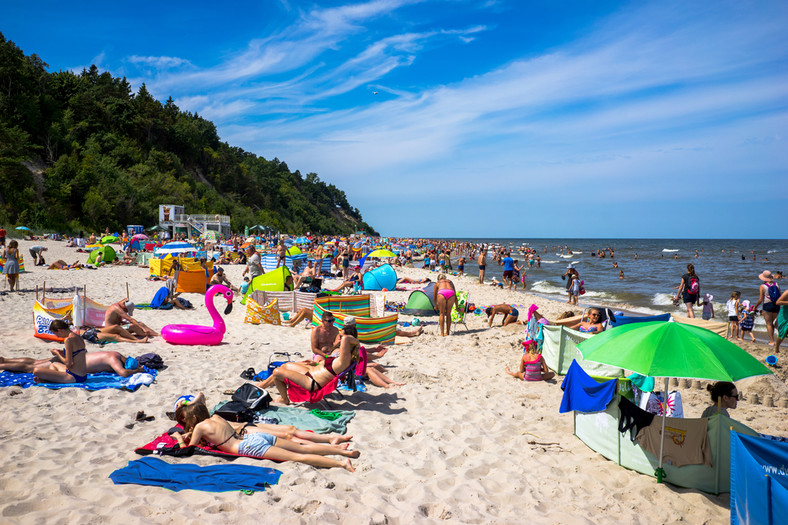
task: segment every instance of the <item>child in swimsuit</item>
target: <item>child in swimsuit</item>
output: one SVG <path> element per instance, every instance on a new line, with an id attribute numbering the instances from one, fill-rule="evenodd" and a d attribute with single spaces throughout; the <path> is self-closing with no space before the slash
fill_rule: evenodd
<path id="1" fill-rule="evenodd" d="M 53 349 L 52 353 L 61 362 L 53 362 L 44 366 L 36 367 L 33 372 L 36 382 L 61 383 L 84 383 L 87 378 L 86 353 L 84 341 L 79 335 L 71 331 L 67 323 L 62 320 L 54 320 L 50 325 L 49 330 L 57 336 L 64 338 L 64 348 L 62 352 Z"/>
<path id="2" fill-rule="evenodd" d="M 508 366 L 505 367 L 505 373 L 515 378 L 525 381 L 538 381 L 551 379 L 556 375 L 547 366 L 541 353 L 538 352 L 535 341 L 531 340 L 527 340 L 522 343 L 524 347 L 524 351 L 518 372 L 511 372 Z"/>

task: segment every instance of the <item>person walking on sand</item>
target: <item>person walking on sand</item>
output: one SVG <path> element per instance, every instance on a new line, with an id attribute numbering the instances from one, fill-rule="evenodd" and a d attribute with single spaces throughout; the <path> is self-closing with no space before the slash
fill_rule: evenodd
<path id="1" fill-rule="evenodd" d="M 433 302 L 438 307 L 439 313 L 439 324 L 442 337 L 446 335 L 450 334 L 452 308 L 457 302 L 456 290 L 452 281 L 448 279 L 445 274 L 440 274 L 434 288 L 434 293 Z"/>
<path id="2" fill-rule="evenodd" d="M 695 272 L 694 264 L 687 264 L 687 273 L 682 276 L 678 291 L 674 299 L 674 303 L 681 296 L 683 304 L 686 306 L 688 318 L 695 318 L 693 306 L 699 304 L 700 290 L 699 278 Z"/>
<path id="3" fill-rule="evenodd" d="M 779 287 L 770 271 L 766 270 L 757 277 L 763 282 L 759 287 L 759 296 L 758 300 L 754 306 L 755 310 L 762 304 L 762 313 L 766 326 L 767 333 L 769 340 L 768 345 L 772 346 L 775 344 L 774 335 L 774 328 L 781 307 L 777 305 L 777 300 L 782 295 Z"/>
<path id="4" fill-rule="evenodd" d="M 483 285 L 484 276 L 486 268 L 486 256 L 487 252 L 486 248 L 483 244 L 479 253 L 477 261 L 478 265 L 479 273 L 479 278 L 478 283 Z"/>
<path id="5" fill-rule="evenodd" d="M 256 277 L 265 273 L 265 272 L 261 264 L 260 256 L 253 245 L 249 245 L 246 250 L 247 256 L 247 265 L 242 274 L 242 276 L 248 273 L 250 277 L 250 281 Z"/>

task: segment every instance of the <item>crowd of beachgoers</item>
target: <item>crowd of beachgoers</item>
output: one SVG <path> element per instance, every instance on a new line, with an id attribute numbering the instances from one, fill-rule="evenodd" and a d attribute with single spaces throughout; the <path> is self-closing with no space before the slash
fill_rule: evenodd
<path id="1" fill-rule="evenodd" d="M 166 364 L 153 385 L 134 392 L 4 388 L 9 394 L 8 463 L 0 472 L 17 480 L 3 482 L 9 500 L 0 506 L 1 515 L 27 519 L 55 519 L 55 510 L 33 498 L 30 490 L 54 481 L 61 487 L 82 486 L 86 490 L 58 489 L 36 493 L 73 512 L 83 508 L 104 519 L 112 515 L 103 502 L 128 506 L 150 494 L 150 488 L 128 486 L 118 493 L 105 478 L 134 455 L 132 451 L 166 430 L 178 446 L 210 444 L 225 453 L 295 462 L 276 466 L 292 479 L 265 492 L 266 509 L 274 519 L 340 522 L 345 515 L 392 523 L 426 519 L 515 521 L 521 513 L 510 502 L 523 497 L 539 521 L 564 522 L 580 516 L 637 521 L 643 508 L 660 521 L 722 519 L 727 513 L 727 498 L 665 492 L 643 498 L 639 512 L 620 504 L 598 505 L 654 489 L 651 478 L 631 473 L 603 460 L 572 437 L 572 418 L 557 415 L 560 381 L 525 335 L 529 316 L 590 334 L 603 332 L 604 305 L 584 306 L 576 268 L 561 268 L 567 282 L 566 302 L 520 292 L 526 268 L 539 266 L 542 254 L 526 246 L 513 255 L 507 247 L 445 240 L 318 236 L 291 237 L 236 235 L 223 240 L 186 239 L 210 265 L 210 281 L 235 292 L 235 304 L 254 278 L 265 273 L 259 256 L 271 253 L 284 264 L 293 245 L 316 261 L 331 257 L 331 271 L 322 272 L 304 261 L 285 285 L 297 290 L 322 277 L 322 291 L 352 293 L 363 285 L 364 256 L 374 249 L 396 252 L 378 262 L 392 262 L 399 278 L 396 289 L 371 292 L 396 311 L 412 292 L 431 284 L 437 316 L 417 320 L 400 313 L 396 345 L 363 345 L 352 316 L 337 327 L 331 314 L 313 323 L 313 311 L 295 311 L 282 326 L 245 324 L 243 309 L 225 315 L 227 330 L 221 346 L 172 346 L 161 337 L 166 326 L 186 323 L 205 324 L 208 315 L 199 294 L 177 293 L 177 266 L 152 280 L 147 267 L 137 266 L 146 246 L 171 242 L 154 233 L 140 246 L 124 250 L 133 236 L 121 232 L 114 244 L 120 261 L 87 263 L 89 251 L 111 232 L 99 236 L 7 239 L 2 255 L 7 266 L 12 239 L 25 264 L 11 293 L 7 278 L 1 304 L 8 329 L 0 369 L 32 373 L 39 382 L 75 384 L 94 372 L 113 372 L 124 378 L 146 373 L 138 354 L 156 353 Z M 210 409 L 247 380 L 272 394 L 272 407 L 291 405 L 291 393 L 310 396 L 357 364 L 364 346 L 367 368 L 360 375 L 369 388 L 330 403 L 335 409 L 356 411 L 347 434 L 319 434 L 294 425 L 246 424 L 224 420 Z M 775 377 L 708 385 L 713 391 L 694 389 L 683 396 L 690 416 L 698 417 L 710 410 L 723 411 L 765 432 L 780 433 L 775 414 L 784 416 L 788 393 L 781 369 Z M 43 294 L 50 298 L 69 298 L 75 287 L 106 308 L 103 326 L 91 330 L 56 322 L 49 328 L 65 342 L 54 346 L 34 337 L 30 321 L 36 288 Z M 183 508 L 184 502 L 200 502 L 200 508 L 187 507 L 179 518 L 192 521 L 220 511 L 238 520 L 256 515 L 243 501 L 220 493 L 193 497 L 187 493 L 156 494 L 159 507 Z M 764 292 L 758 304 L 736 305 L 729 337 L 762 361 L 778 348 L 739 340 L 741 308 L 785 304 L 785 292 L 775 302 L 768 288 L 780 278 L 763 271 Z M 466 328 L 449 322 L 459 291 L 468 291 L 475 309 L 467 315 Z M 692 314 L 703 296 L 693 297 L 693 278 L 689 269 L 676 294 Z M 238 373 L 265 369 L 276 352 L 301 353 L 263 378 L 256 373 L 241 380 Z M 139 308 L 164 287 L 171 309 L 154 310 Z M 65 472 L 65 455 L 46 446 L 54 436 L 65 437 L 71 463 Z M 139 515 L 155 522 L 172 520 L 177 511 L 144 511 Z M 50 428 L 42 428 L 37 420 L 59 399 Z M 355 471 L 353 479 L 317 470 L 313 466 Z M 485 277 L 484 270 L 493 266 L 504 271 L 500 284 Z M 167 411 L 175 420 L 155 429 L 149 415 L 166 420 Z M 567 479 L 587 470 L 602 480 Z M 217 464 L 209 455 L 191 459 L 201 466 Z M 775 324 L 775 347 L 785 329 Z M 544 472 L 539 481 L 523 472 Z M 542 503 L 573 500 L 561 507 Z M 752 402 L 770 396 L 772 403 Z M 22 440 L 22 428 L 33 428 Z M 324 495 L 308 494 L 319 487 Z"/>

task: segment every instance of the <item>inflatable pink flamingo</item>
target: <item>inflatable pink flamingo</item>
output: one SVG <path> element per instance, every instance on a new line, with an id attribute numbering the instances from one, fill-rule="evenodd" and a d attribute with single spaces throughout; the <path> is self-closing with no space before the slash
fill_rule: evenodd
<path id="1" fill-rule="evenodd" d="M 223 313 L 228 314 L 232 311 L 233 292 L 224 285 L 214 285 L 207 289 L 205 297 L 205 303 L 213 321 L 213 326 L 188 325 L 184 324 L 173 324 L 164 326 L 161 331 L 162 338 L 170 344 L 185 345 L 217 345 L 221 343 L 226 330 L 225 324 L 221 316 L 217 311 L 213 303 L 214 296 L 221 294 L 227 299 L 228 305 Z"/>

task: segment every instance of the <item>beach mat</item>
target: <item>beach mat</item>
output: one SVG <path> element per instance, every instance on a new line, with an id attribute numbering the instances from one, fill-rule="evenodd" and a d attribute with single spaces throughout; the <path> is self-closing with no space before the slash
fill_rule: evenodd
<path id="1" fill-rule="evenodd" d="M 355 411 L 332 410 L 332 412 L 339 414 L 337 418 L 330 421 L 319 417 L 313 414 L 307 409 L 299 407 L 285 406 L 272 406 L 266 409 L 255 411 L 258 420 L 262 419 L 273 420 L 268 422 L 274 422 L 278 424 L 291 425 L 303 430 L 308 430 L 316 433 L 323 434 L 335 433 L 344 434 L 347 432 L 347 424 L 352 420 L 355 415 Z M 214 413 L 228 402 L 221 402 L 214 407 Z"/>
<path id="2" fill-rule="evenodd" d="M 110 473 L 109 478 L 116 484 L 133 484 L 164 487 L 174 491 L 189 489 L 213 492 L 223 492 L 239 490 L 248 491 L 264 491 L 266 487 L 278 483 L 282 471 L 265 467 L 242 465 L 216 465 L 204 467 L 186 464 L 171 464 L 155 457 L 147 457 L 129 462 L 127 466 Z"/>
<path id="3" fill-rule="evenodd" d="M 138 373 L 126 378 L 113 373 L 104 372 L 92 374 L 88 374 L 87 380 L 83 383 L 35 383 L 33 373 L 18 373 L 7 371 L 0 372 L 0 387 L 19 386 L 23 388 L 34 386 L 43 387 L 51 389 L 74 388 L 80 388 L 91 391 L 107 389 L 120 389 L 134 392 L 144 384 L 148 386 L 154 381 L 157 374 L 156 370 L 149 369 L 148 373 Z"/>

